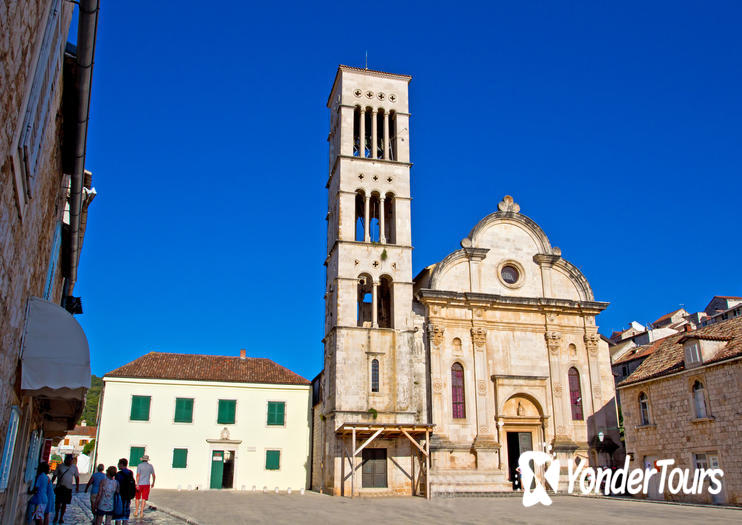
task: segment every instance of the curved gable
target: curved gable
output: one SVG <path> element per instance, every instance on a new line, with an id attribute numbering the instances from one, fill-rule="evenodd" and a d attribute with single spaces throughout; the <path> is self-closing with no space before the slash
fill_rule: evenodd
<path id="1" fill-rule="evenodd" d="M 498 206 L 498 210 L 482 219 L 461 242 L 462 248 L 453 252 L 436 265 L 430 280 L 430 289 L 460 292 L 475 292 L 520 297 L 550 297 L 582 301 L 593 301 L 593 295 L 589 284 L 578 268 L 562 258 L 560 248 L 553 247 L 543 230 L 531 219 L 520 213 L 520 207 L 507 195 Z M 513 266 L 517 271 L 519 278 L 516 283 L 506 283 L 502 277 L 502 268 L 507 265 Z"/>

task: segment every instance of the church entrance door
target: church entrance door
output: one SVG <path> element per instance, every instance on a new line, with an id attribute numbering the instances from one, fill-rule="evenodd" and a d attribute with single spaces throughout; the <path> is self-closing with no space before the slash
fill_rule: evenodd
<path id="1" fill-rule="evenodd" d="M 518 466 L 518 459 L 523 452 L 533 450 L 532 441 L 532 432 L 507 432 L 507 447 L 509 474 L 510 480 L 514 480 L 517 473 L 516 470 Z"/>

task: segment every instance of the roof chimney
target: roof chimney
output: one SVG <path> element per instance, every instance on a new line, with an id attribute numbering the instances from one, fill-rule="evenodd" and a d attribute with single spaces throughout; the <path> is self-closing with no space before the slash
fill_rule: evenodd
<path id="1" fill-rule="evenodd" d="M 240 358 L 241 360 L 245 360 L 246 358 L 246 349 L 240 349 Z"/>

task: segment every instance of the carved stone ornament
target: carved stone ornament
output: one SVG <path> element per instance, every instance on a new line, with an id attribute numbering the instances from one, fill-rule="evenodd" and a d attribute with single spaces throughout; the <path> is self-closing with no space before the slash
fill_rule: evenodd
<path id="1" fill-rule="evenodd" d="M 434 325 L 432 324 L 428 326 L 430 340 L 434 346 L 438 347 L 442 344 L 445 330 L 445 327 L 438 325 Z"/>
<path id="2" fill-rule="evenodd" d="M 482 380 L 479 380 L 477 384 L 477 390 L 478 394 L 483 395 L 487 394 L 487 386 L 486 381 Z"/>
<path id="3" fill-rule="evenodd" d="M 556 321 L 557 315 L 555 312 L 550 312 L 546 315 L 548 323 L 553 323 Z"/>
<path id="4" fill-rule="evenodd" d="M 598 350 L 598 344 L 600 340 L 600 336 L 596 333 L 591 334 L 585 334 L 584 339 L 587 348 L 590 353 L 596 354 Z"/>
<path id="5" fill-rule="evenodd" d="M 562 393 L 562 386 L 557 384 L 558 385 L 554 385 L 553 390 L 555 397 L 560 397 Z"/>
<path id="6" fill-rule="evenodd" d="M 435 378 L 432 383 L 432 386 L 434 393 L 440 394 L 443 390 L 443 381 L 439 378 Z"/>
<path id="7" fill-rule="evenodd" d="M 514 202 L 512 196 L 506 195 L 503 199 L 498 205 L 499 211 L 503 212 L 507 212 L 518 213 L 520 210 L 520 206 Z"/>
<path id="8" fill-rule="evenodd" d="M 485 425 L 483 425 L 479 427 L 479 432 L 480 434 L 484 434 L 488 433 L 489 430 L 487 426 Z"/>
<path id="9" fill-rule="evenodd" d="M 557 331 L 546 331 L 545 335 L 547 346 L 551 352 L 551 353 L 556 354 L 559 350 L 560 345 L 561 341 L 561 333 Z"/>
<path id="10" fill-rule="evenodd" d="M 479 327 L 475 327 L 471 329 L 472 339 L 475 346 L 477 350 L 483 350 L 486 343 L 486 339 L 487 329 Z"/>
<path id="11" fill-rule="evenodd" d="M 593 397 L 595 401 L 600 401 L 601 399 L 601 389 L 597 386 L 593 388 Z"/>
<path id="12" fill-rule="evenodd" d="M 557 429 L 557 434 L 561 436 L 566 435 L 566 428 L 563 426 L 558 426 Z"/>
<path id="13" fill-rule="evenodd" d="M 223 440 L 229 440 L 230 438 L 230 433 L 228 428 L 226 427 L 224 427 L 220 434 L 220 438 Z"/>

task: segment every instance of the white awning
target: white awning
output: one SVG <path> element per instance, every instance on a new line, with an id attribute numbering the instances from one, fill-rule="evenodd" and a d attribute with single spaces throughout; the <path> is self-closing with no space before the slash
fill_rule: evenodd
<path id="1" fill-rule="evenodd" d="M 37 297 L 31 297 L 26 322 L 22 354 L 22 372 L 21 389 L 30 395 L 56 399 L 83 400 L 86 390 L 90 388 L 90 357 L 88 344 L 84 331 L 74 317 L 63 308 L 53 303 Z"/>

